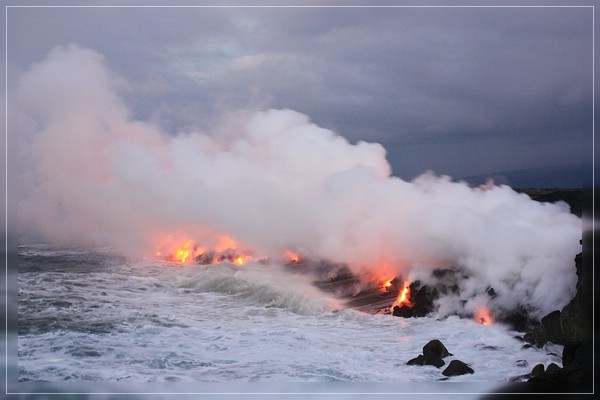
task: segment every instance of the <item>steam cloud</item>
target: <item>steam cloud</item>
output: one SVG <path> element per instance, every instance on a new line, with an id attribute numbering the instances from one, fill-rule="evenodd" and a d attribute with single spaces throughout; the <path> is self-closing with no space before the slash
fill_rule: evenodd
<path id="1" fill-rule="evenodd" d="M 580 250 L 581 220 L 570 214 L 565 204 L 540 204 L 506 186 L 473 187 L 427 172 L 410 183 L 391 176 L 384 149 L 380 144 L 360 142 L 352 144 L 335 133 L 312 124 L 307 116 L 289 109 L 233 114 L 237 117 L 207 133 L 191 132 L 175 136 L 164 134 L 156 124 L 135 120 L 117 91 L 128 84 L 113 77 L 97 52 L 73 45 L 54 48 L 47 57 L 21 76 L 18 87 L 19 157 L 18 223 L 22 232 L 39 234 L 54 242 L 113 245 L 129 255 L 152 255 L 161 236 L 184 234 L 202 241 L 220 233 L 229 235 L 264 256 L 278 257 L 287 249 L 312 257 L 346 263 L 356 272 L 367 277 L 382 274 L 420 277 L 437 267 L 458 266 L 472 277 L 460 283 L 464 298 L 469 300 L 465 307 L 475 307 L 490 285 L 497 293 L 493 306 L 508 310 L 522 304 L 541 315 L 565 305 L 574 296 L 576 278 L 573 258 Z M 444 313 L 459 306 L 450 302 L 441 306 Z"/>

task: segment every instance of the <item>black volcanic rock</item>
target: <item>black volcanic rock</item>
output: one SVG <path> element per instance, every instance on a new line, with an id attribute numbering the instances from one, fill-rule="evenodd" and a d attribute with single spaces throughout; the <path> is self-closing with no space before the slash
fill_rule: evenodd
<path id="1" fill-rule="evenodd" d="M 528 375 L 516 377 L 518 383 L 502 386 L 498 392 L 481 398 L 487 400 L 497 400 L 499 394 L 510 394 L 509 398 L 513 398 L 517 395 L 521 395 L 525 399 L 531 398 L 528 393 L 535 394 L 546 393 L 563 394 L 563 398 L 581 398 L 580 394 L 592 394 L 594 386 L 594 351 L 593 342 L 594 338 L 591 323 L 593 319 L 593 274 L 594 264 L 589 252 L 577 254 L 575 258 L 576 270 L 578 278 L 577 287 L 577 293 L 570 303 L 561 310 L 560 319 L 562 332 L 566 343 L 563 348 L 562 357 L 562 368 L 555 366 L 549 367 L 549 372 L 545 371 L 543 363 L 536 365 Z M 593 249 L 592 235 L 584 232 L 583 249 Z M 589 191 L 587 201 L 591 210 L 593 191 Z M 528 377 L 527 382 L 521 383 L 521 379 Z"/>
<path id="2" fill-rule="evenodd" d="M 453 355 L 447 351 L 447 349 L 442 342 L 436 339 L 437 340 L 432 340 L 426 344 L 423 348 L 423 355 L 427 356 L 429 354 L 437 356 L 441 358 Z"/>
<path id="3" fill-rule="evenodd" d="M 445 363 L 440 357 L 434 354 L 429 354 L 427 355 L 420 355 L 408 361 L 406 365 L 421 365 L 419 366 L 428 365 L 432 365 L 438 368 L 442 367 Z"/>
<path id="4" fill-rule="evenodd" d="M 537 325 L 537 322 L 528 317 L 528 313 L 523 307 L 519 307 L 514 310 L 509 312 L 505 312 L 497 316 L 498 322 L 502 322 L 508 324 L 513 327 L 514 330 L 522 332 L 525 332 L 532 329 Z"/>
<path id="5" fill-rule="evenodd" d="M 543 332 L 547 340 L 551 342 L 564 345 L 565 341 L 561 326 L 561 311 L 556 310 L 543 317 L 541 321 Z"/>
<path id="6" fill-rule="evenodd" d="M 450 268 L 442 269 L 438 268 L 433 270 L 431 276 L 431 280 L 428 280 L 428 284 L 424 284 L 418 280 L 412 282 L 409 286 L 409 292 L 407 298 L 411 306 L 405 304 L 394 307 L 393 315 L 407 318 L 410 317 L 423 317 L 430 314 L 434 311 L 434 301 L 441 296 L 458 294 L 459 290 L 458 280 L 467 278 L 459 274 L 458 270 Z M 490 296 L 495 295 L 492 289 Z"/>
<path id="7" fill-rule="evenodd" d="M 422 317 L 427 315 L 434 310 L 433 301 L 439 297 L 439 293 L 437 290 L 426 285 L 422 286 L 421 285 L 420 281 L 412 282 L 409 287 L 410 292 L 409 299 L 412 304 L 412 313 L 414 317 Z"/>
<path id="8" fill-rule="evenodd" d="M 408 318 L 413 317 L 413 313 L 412 308 L 405 305 L 401 305 L 403 306 L 394 306 L 393 309 L 393 316 Z"/>
<path id="9" fill-rule="evenodd" d="M 550 363 L 546 368 L 546 373 L 554 373 L 560 370 L 562 368 L 558 366 L 558 365 L 554 363 Z"/>
<path id="10" fill-rule="evenodd" d="M 585 349 L 585 347 L 581 341 L 576 343 L 571 343 L 564 346 L 562 355 L 563 361 L 563 369 L 565 370 L 567 382 L 574 383 L 579 383 L 584 382 L 587 376 L 591 376 L 592 372 L 589 363 L 585 363 L 589 355 Z"/>
<path id="11" fill-rule="evenodd" d="M 538 348 L 540 348 L 544 346 L 547 342 L 546 336 L 545 336 L 543 331 L 540 329 L 536 329 L 531 332 L 526 333 L 524 336 L 524 341 Z"/>
<path id="12" fill-rule="evenodd" d="M 473 374 L 474 370 L 465 363 L 459 360 L 452 360 L 446 369 L 441 373 L 445 376 L 455 376 L 467 374 Z"/>
<path id="13" fill-rule="evenodd" d="M 431 353 L 423 356 L 424 358 L 424 363 L 428 365 L 432 365 L 438 368 L 442 367 L 446 363 L 442 360 L 443 359 L 435 354 Z"/>
<path id="14" fill-rule="evenodd" d="M 580 343 L 574 345 L 570 344 L 566 345 L 563 352 L 563 366 L 562 368 L 556 364 L 552 363 L 547 366 L 545 370 L 543 365 L 539 364 L 534 367 L 529 375 L 530 377 L 526 382 L 538 382 L 565 385 L 577 385 L 585 382 L 587 378 L 592 376 L 592 371 L 587 370 L 581 361 L 585 356 L 583 350 L 584 346 Z"/>
<path id="15" fill-rule="evenodd" d="M 528 320 L 524 312 L 515 312 L 509 318 L 517 319 L 516 328 L 518 331 L 524 321 L 527 321 L 524 325 L 528 327 L 522 331 L 528 331 L 524 336 L 525 341 L 538 347 L 545 345 L 548 341 L 559 344 L 564 345 L 571 343 L 578 343 L 584 340 L 584 337 L 589 327 L 586 319 L 585 308 L 582 291 L 582 252 L 575 257 L 575 267 L 578 278 L 577 287 L 577 292 L 571 301 L 561 310 L 557 310 L 553 311 L 542 318 L 540 323 L 532 323 L 532 321 Z M 505 323 L 507 318 L 502 318 Z"/>
<path id="16" fill-rule="evenodd" d="M 538 373 L 534 375 L 532 370 L 532 377 L 526 382 L 535 382 L 554 383 L 565 382 L 567 378 L 566 370 L 551 362 L 546 368 L 544 372 Z"/>
<path id="17" fill-rule="evenodd" d="M 585 306 L 583 298 L 583 294 L 581 289 L 582 285 L 582 253 L 579 253 L 575 259 L 576 272 L 578 276 L 577 291 L 575 296 L 562 310 L 560 317 L 560 323 L 565 342 L 578 342 L 584 340 L 584 337 L 589 329 L 588 326 L 588 322 L 586 319 Z"/>
<path id="18" fill-rule="evenodd" d="M 215 254 L 213 251 L 207 251 L 195 257 L 195 261 L 199 264 L 204 265 L 209 265 L 213 263 L 214 262 Z"/>
<path id="19" fill-rule="evenodd" d="M 543 364 L 538 364 L 534 366 L 531 371 L 530 374 L 531 377 L 538 377 L 542 375 L 545 371 L 545 368 Z"/>
<path id="20" fill-rule="evenodd" d="M 555 311 L 542 318 L 542 324 L 545 334 L 550 341 L 564 345 L 562 356 L 563 366 L 562 368 L 555 364 L 549 364 L 544 372 L 543 368 L 531 371 L 529 382 L 536 382 L 576 386 L 586 383 L 592 378 L 593 373 L 590 352 L 586 343 L 589 326 L 583 299 L 582 270 L 582 252 L 575 257 L 575 265 L 578 278 L 576 296 L 560 311 Z"/>
<path id="21" fill-rule="evenodd" d="M 407 365 L 424 365 L 425 361 L 425 359 L 423 355 L 420 355 L 415 358 L 412 359 L 407 362 Z"/>
<path id="22" fill-rule="evenodd" d="M 410 302 L 410 306 L 403 304 L 399 306 L 397 305 L 393 307 L 393 315 L 395 316 L 407 318 L 414 317 L 423 317 L 431 313 L 434 309 L 433 301 L 439 297 L 439 292 L 437 288 L 426 285 L 422 285 L 419 280 L 412 282 L 409 286 L 409 292 L 407 300 Z"/>
<path id="23" fill-rule="evenodd" d="M 578 362 L 578 359 L 581 354 L 582 348 L 581 343 L 570 343 L 564 346 L 562 356 L 563 366 L 567 367 L 573 365 Z"/>
<path id="24" fill-rule="evenodd" d="M 417 357 L 412 359 L 407 362 L 408 365 L 432 365 L 438 368 L 442 367 L 445 363 L 442 358 L 452 355 L 443 344 L 440 340 L 435 339 L 427 343 L 423 348 L 423 354 Z"/>

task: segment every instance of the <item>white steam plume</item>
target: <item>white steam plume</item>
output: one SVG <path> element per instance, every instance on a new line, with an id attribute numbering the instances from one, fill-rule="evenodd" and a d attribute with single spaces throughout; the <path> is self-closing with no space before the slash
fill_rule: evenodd
<path id="1" fill-rule="evenodd" d="M 252 113 L 236 132 L 216 126 L 212 134 L 193 132 L 176 136 L 166 135 L 154 124 L 134 120 L 116 91 L 124 83 L 113 78 L 97 52 L 72 45 L 53 49 L 46 58 L 21 76 L 18 91 L 22 168 L 19 172 L 19 224 L 22 230 L 44 235 L 49 240 L 76 243 L 100 243 L 113 245 L 132 255 L 153 254 L 158 237 L 182 232 L 200 240 L 211 234 L 227 234 L 265 256 L 278 257 L 285 250 L 347 264 L 360 275 L 390 274 L 406 276 L 439 267 L 458 266 L 472 276 L 462 288 L 473 297 L 492 286 L 498 295 L 494 300 L 499 308 L 511 309 L 520 304 L 544 313 L 565 305 L 574 294 L 576 278 L 573 258 L 580 250 L 581 220 L 569 213 L 565 204 L 540 204 L 504 185 L 476 189 L 427 172 L 410 183 L 392 176 L 382 145 L 362 142 L 352 144 L 332 131 L 313 125 L 307 116 L 289 109 Z"/>

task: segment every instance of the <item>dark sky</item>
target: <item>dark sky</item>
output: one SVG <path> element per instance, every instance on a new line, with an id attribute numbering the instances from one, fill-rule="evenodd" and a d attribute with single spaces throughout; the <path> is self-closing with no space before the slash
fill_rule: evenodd
<path id="1" fill-rule="evenodd" d="M 139 119 L 157 121 L 169 135 L 198 130 L 208 131 L 224 113 L 244 109 L 290 108 L 310 116 L 314 123 L 337 132 L 353 142 L 360 140 L 380 143 L 385 147 L 395 175 L 409 180 L 427 170 L 457 178 L 484 175 L 502 175 L 517 187 L 524 176 L 535 175 L 538 186 L 580 186 L 581 161 L 591 157 L 588 144 L 592 136 L 592 12 L 591 7 L 346 8 L 8 8 L 8 50 L 9 94 L 19 75 L 44 58 L 54 46 L 74 43 L 101 53 L 107 66 L 123 82 L 122 95 Z"/>

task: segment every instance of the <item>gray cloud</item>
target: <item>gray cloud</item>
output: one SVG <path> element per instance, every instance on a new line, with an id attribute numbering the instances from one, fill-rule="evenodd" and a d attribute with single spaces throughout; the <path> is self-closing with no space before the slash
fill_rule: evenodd
<path id="1" fill-rule="evenodd" d="M 474 175 L 499 170 L 572 164 L 582 159 L 580 142 L 591 134 L 592 63 L 592 31 L 591 8 L 327 8 L 133 8 L 129 9 L 19 8 L 10 10 L 8 19 L 9 71 L 14 77 L 42 58 L 53 46 L 74 43 L 100 51 L 109 67 L 130 83 L 120 90 L 137 118 L 157 120 L 169 133 L 210 129 L 225 111 L 246 109 L 291 108 L 307 114 L 319 125 L 333 129 L 351 141 L 364 140 L 380 142 L 386 147 L 395 174 L 408 179 L 428 169 L 456 176 Z"/>

